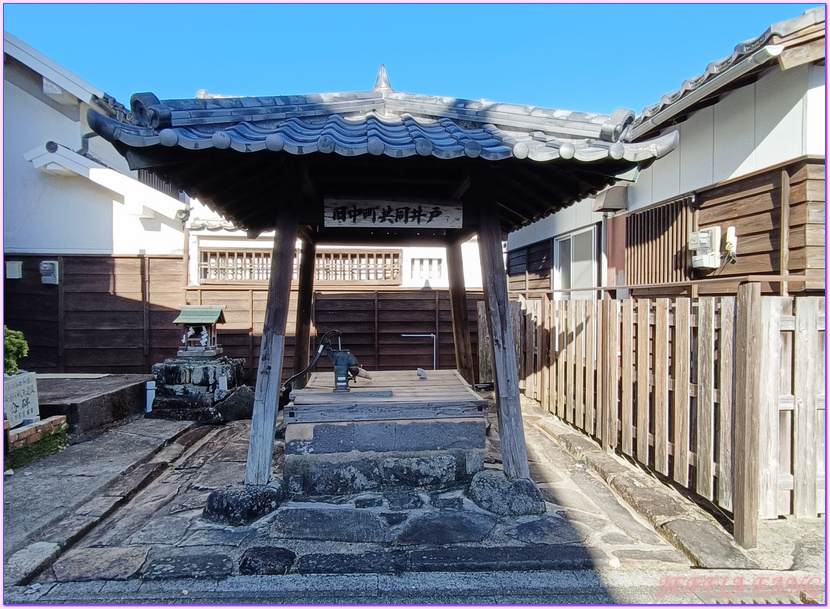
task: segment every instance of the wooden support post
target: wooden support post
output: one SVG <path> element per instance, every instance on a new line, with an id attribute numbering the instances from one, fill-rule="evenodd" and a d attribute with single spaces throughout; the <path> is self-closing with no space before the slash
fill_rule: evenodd
<path id="1" fill-rule="evenodd" d="M 295 210 L 282 208 L 277 217 L 272 255 L 268 298 L 263 330 L 246 469 L 245 483 L 251 485 L 264 485 L 270 481 L 280 386 L 282 364 L 296 241 L 298 228 L 297 216 Z"/>
<path id="2" fill-rule="evenodd" d="M 790 230 L 789 226 L 790 204 L 790 178 L 786 169 L 782 169 L 781 173 L 780 192 L 780 223 L 779 264 L 779 275 L 784 276 L 789 275 L 789 236 Z M 780 296 L 788 296 L 788 285 L 786 281 L 780 281 Z"/>
<path id="3" fill-rule="evenodd" d="M 294 371 L 295 375 L 305 369 L 309 362 L 311 316 L 316 252 L 316 243 L 307 236 L 301 237 L 302 249 L 298 282 L 298 296 L 296 316 Z M 299 389 L 305 386 L 306 378 L 302 377 L 295 380 L 293 385 Z"/>
<path id="4" fill-rule="evenodd" d="M 472 385 L 475 383 L 474 370 L 469 327 L 469 321 L 461 244 L 457 242 L 453 242 L 446 247 L 446 252 L 448 268 L 450 307 L 451 305 L 453 336 L 457 369 L 466 382 Z"/>
<path id="5" fill-rule="evenodd" d="M 480 209 L 478 235 L 488 323 L 492 340 L 496 396 L 498 405 L 501 450 L 505 476 L 509 478 L 530 478 L 520 403 L 517 360 L 515 353 L 513 330 L 509 314 L 505 267 L 502 250 L 502 240 L 498 214 L 495 202 L 483 200 Z"/>
<path id="6" fill-rule="evenodd" d="M 747 548 L 755 547 L 757 540 L 757 529 L 759 514 L 759 471 L 760 411 L 762 379 L 761 366 L 764 355 L 760 348 L 762 338 L 761 291 L 759 283 L 740 284 L 737 296 L 736 318 L 736 389 L 733 456 L 733 491 L 734 537 L 739 544 Z"/>
<path id="7" fill-rule="evenodd" d="M 486 308 L 486 303 L 480 300 L 477 304 L 478 351 L 479 355 L 479 370 L 478 383 L 489 383 L 493 382 L 493 368 L 492 361 L 493 353 L 487 321 Z"/>

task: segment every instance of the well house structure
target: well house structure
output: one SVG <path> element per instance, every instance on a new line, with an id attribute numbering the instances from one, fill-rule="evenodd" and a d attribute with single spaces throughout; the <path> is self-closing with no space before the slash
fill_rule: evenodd
<path id="1" fill-rule="evenodd" d="M 307 360 L 315 245 L 325 243 L 443 245 L 447 250 L 457 369 L 465 379 L 472 381 L 471 353 L 463 281 L 460 244 L 474 234 L 478 236 L 489 327 L 493 346 L 504 473 L 511 478 L 529 478 L 519 403 L 519 389 L 502 248 L 505 233 L 540 219 L 606 187 L 622 176 L 669 153 L 679 143 L 677 132 L 633 144 L 630 132 L 635 116 L 630 110 L 616 110 L 611 116 L 394 92 L 383 66 L 372 91 L 296 96 L 171 100 L 161 101 L 149 92 L 132 96 L 130 116 L 119 119 L 90 110 L 88 124 L 124 155 L 132 169 L 147 169 L 186 191 L 253 235 L 275 229 L 275 237 L 246 476 L 246 483 L 260 485 L 269 481 L 296 238 L 302 239 L 295 365 L 300 370 Z"/>

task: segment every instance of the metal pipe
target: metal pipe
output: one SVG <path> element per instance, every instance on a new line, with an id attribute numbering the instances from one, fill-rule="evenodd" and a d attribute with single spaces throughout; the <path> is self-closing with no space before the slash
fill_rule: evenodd
<path id="1" fill-rule="evenodd" d="M 427 334 L 402 334 L 401 337 L 428 337 L 432 338 L 433 342 L 433 370 L 437 370 L 437 337 L 435 333 L 431 333 Z"/>

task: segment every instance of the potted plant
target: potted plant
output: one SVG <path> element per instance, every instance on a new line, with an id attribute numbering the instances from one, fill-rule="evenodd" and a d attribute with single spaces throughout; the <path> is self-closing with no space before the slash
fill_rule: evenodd
<path id="1" fill-rule="evenodd" d="M 21 358 L 27 356 L 29 351 L 28 344 L 22 332 L 10 329 L 4 325 L 4 375 L 13 375 L 17 373 L 19 369 L 18 363 Z"/>

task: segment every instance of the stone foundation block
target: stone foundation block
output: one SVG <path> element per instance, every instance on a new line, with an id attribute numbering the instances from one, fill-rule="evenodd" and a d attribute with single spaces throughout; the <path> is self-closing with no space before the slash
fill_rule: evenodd
<path id="1" fill-rule="evenodd" d="M 379 452 L 433 451 L 459 449 L 484 449 L 486 421 L 482 418 L 464 419 L 443 419 L 427 421 L 419 420 L 349 422 L 289 424 L 286 429 L 286 454 L 320 454 L 343 453 L 354 451 Z"/>
<path id="2" fill-rule="evenodd" d="M 275 516 L 271 529 L 271 537 L 282 539 L 304 539 L 309 540 L 378 543 L 383 541 L 387 527 L 384 521 L 367 510 L 336 506 L 332 507 L 316 504 L 308 507 L 283 506 Z"/>
<path id="3" fill-rule="evenodd" d="M 306 455 L 286 454 L 284 464 L 284 477 L 292 492 L 314 495 L 333 495 L 354 494 L 370 491 L 415 488 L 428 488 L 441 489 L 469 482 L 474 475 L 469 470 L 470 463 L 483 462 L 483 450 L 477 451 L 479 457 L 470 459 L 470 451 L 455 450 L 450 452 L 434 451 L 415 453 L 375 453 L 354 451 L 340 454 Z"/>
<path id="4" fill-rule="evenodd" d="M 246 525 L 277 509 L 286 496 L 284 486 L 260 485 L 232 484 L 212 491 L 208 498 L 207 503 L 203 511 L 203 518 L 209 521 L 236 526 Z"/>
<path id="5" fill-rule="evenodd" d="M 493 513 L 506 516 L 515 516 L 537 514 L 544 514 L 546 510 L 546 505 L 541 491 L 532 480 L 525 478 L 508 479 L 502 471 L 484 470 L 474 476 L 470 486 L 470 496 L 475 503 L 484 509 Z"/>

